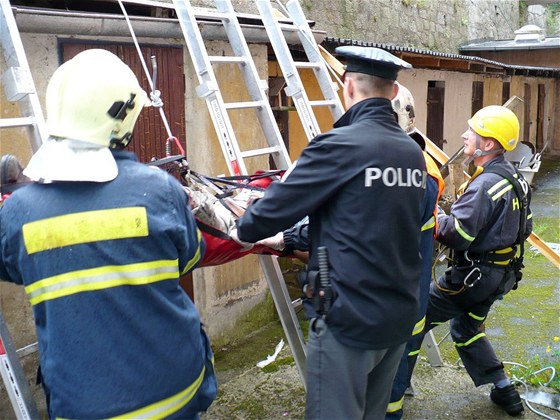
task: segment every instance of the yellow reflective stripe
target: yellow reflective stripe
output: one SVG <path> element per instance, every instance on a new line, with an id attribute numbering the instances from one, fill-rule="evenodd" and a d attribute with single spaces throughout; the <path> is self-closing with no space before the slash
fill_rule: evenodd
<path id="1" fill-rule="evenodd" d="M 507 192 L 513 189 L 513 185 L 509 184 L 511 185 L 509 185 L 501 190 L 493 196 L 491 198 L 495 201 L 497 200 Z"/>
<path id="2" fill-rule="evenodd" d="M 481 338 L 486 336 L 486 334 L 484 333 L 480 333 L 464 343 L 455 343 L 455 346 L 458 347 L 463 347 L 467 346 L 471 344 L 475 341 Z"/>
<path id="3" fill-rule="evenodd" d="M 142 285 L 164 280 L 178 278 L 178 260 L 157 260 L 155 261 L 116 266 L 114 265 L 74 271 L 43 279 L 24 288 L 32 305 L 48 300 L 83 292 L 103 289 L 126 285 Z"/>
<path id="4" fill-rule="evenodd" d="M 148 222 L 146 209 L 141 207 L 124 208 L 92 211 L 76 213 L 44 219 L 24 224 L 22 228 L 24 242 L 27 252 L 31 254 L 56 248 L 99 241 L 148 236 Z"/>
<path id="5" fill-rule="evenodd" d="M 426 318 L 425 315 L 422 319 L 415 324 L 412 334 L 413 336 L 421 333 L 424 330 Z"/>
<path id="6" fill-rule="evenodd" d="M 467 234 L 462 228 L 458 220 L 459 219 L 454 218 L 455 222 L 455 228 L 456 230 L 462 237 L 470 242 L 474 241 L 475 237 L 473 237 Z"/>
<path id="7" fill-rule="evenodd" d="M 482 321 L 487 317 L 483 316 L 479 316 L 471 312 L 469 312 L 468 315 L 474 319 L 480 321 Z"/>
<path id="8" fill-rule="evenodd" d="M 435 217 L 433 216 L 422 226 L 421 231 L 429 230 L 435 226 Z"/>
<path id="9" fill-rule="evenodd" d="M 197 233 L 198 247 L 196 252 L 192 259 L 188 261 L 188 262 L 185 267 L 181 273 L 181 275 L 182 275 L 188 272 L 192 267 L 196 265 L 201 258 L 201 249 L 202 245 L 201 238 L 201 233 L 199 229 L 197 227 Z"/>
<path id="10" fill-rule="evenodd" d="M 511 185 L 507 179 L 502 179 L 502 180 L 495 184 L 490 188 L 488 190 L 488 194 L 490 195 L 494 194 L 497 190 L 507 184 Z"/>
<path id="11" fill-rule="evenodd" d="M 492 264 L 497 265 L 501 265 L 505 266 L 509 264 L 510 264 L 511 260 L 508 260 L 504 261 L 500 261 L 492 262 Z"/>
<path id="12" fill-rule="evenodd" d="M 408 356 L 415 356 L 419 354 L 420 353 L 420 349 L 417 349 L 419 350 L 412 351 L 408 353 Z"/>
<path id="13" fill-rule="evenodd" d="M 163 419 L 175 413 L 188 404 L 197 392 L 204 378 L 205 371 L 205 367 L 203 367 L 201 372 L 197 379 L 188 387 L 182 391 L 168 398 L 140 409 L 111 418 L 111 419 Z"/>
<path id="14" fill-rule="evenodd" d="M 402 409 L 404 400 L 404 395 L 401 399 L 395 402 L 390 402 L 388 405 L 387 409 L 387 413 L 392 413 L 398 411 Z"/>
<path id="15" fill-rule="evenodd" d="M 531 212 L 527 217 L 527 220 L 532 219 L 533 215 Z"/>
<path id="16" fill-rule="evenodd" d="M 506 248 L 494 251 L 493 252 L 493 253 L 498 254 L 505 254 L 513 251 L 515 249 L 512 247 L 506 247 Z"/>

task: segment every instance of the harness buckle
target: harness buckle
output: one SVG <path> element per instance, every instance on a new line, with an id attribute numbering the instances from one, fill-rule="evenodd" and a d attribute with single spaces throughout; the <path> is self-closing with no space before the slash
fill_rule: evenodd
<path id="1" fill-rule="evenodd" d="M 481 271 L 479 267 L 474 267 L 467 275 L 465 278 L 463 282 L 464 286 L 470 288 L 472 287 L 481 279 L 482 275 Z M 472 281 L 470 280 L 472 276 L 476 276 Z"/>

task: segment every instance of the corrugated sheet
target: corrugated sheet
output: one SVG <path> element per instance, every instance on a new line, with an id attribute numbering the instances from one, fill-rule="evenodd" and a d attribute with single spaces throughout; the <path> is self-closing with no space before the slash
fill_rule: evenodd
<path id="1" fill-rule="evenodd" d="M 427 50 L 381 43 L 360 41 L 335 37 L 326 37 L 323 43 L 328 49 L 334 51 L 335 46 L 350 45 L 381 48 L 397 55 L 414 55 L 446 59 L 460 61 L 468 63 L 476 63 L 495 67 L 502 68 L 506 74 L 515 75 L 523 75 L 549 77 L 560 78 L 560 68 L 550 67 L 533 67 L 507 64 L 479 57 L 439 52 Z M 469 65 L 465 70 L 474 71 Z M 481 72 L 485 71 L 482 67 Z M 432 68 L 439 68 L 435 66 Z"/>

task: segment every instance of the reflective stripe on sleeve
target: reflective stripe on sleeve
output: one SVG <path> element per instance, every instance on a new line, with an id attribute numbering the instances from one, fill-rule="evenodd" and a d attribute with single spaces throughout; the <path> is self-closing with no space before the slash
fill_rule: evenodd
<path id="1" fill-rule="evenodd" d="M 460 234 L 460 236 L 470 242 L 474 241 L 475 237 L 473 237 L 467 234 L 462 228 L 458 219 L 454 218 L 454 223 L 456 231 Z"/>
<path id="2" fill-rule="evenodd" d="M 435 218 L 432 214 L 432 217 L 422 226 L 421 231 L 425 231 L 435 227 Z"/>
<path id="3" fill-rule="evenodd" d="M 491 197 L 493 201 L 497 200 L 507 192 L 513 189 L 513 185 L 506 179 L 503 179 L 488 190 L 488 193 Z"/>
<path id="4" fill-rule="evenodd" d="M 178 260 L 158 260 L 147 262 L 124 265 L 114 265 L 74 271 L 43 279 L 24 288 L 32 305 L 48 300 L 83 292 L 98 290 L 127 285 L 143 285 L 164 280 L 175 279 L 179 278 Z"/>
<path id="5" fill-rule="evenodd" d="M 194 256 L 187 263 L 181 274 L 182 275 L 186 274 L 188 272 L 198 263 L 202 256 L 201 253 L 201 246 L 202 248 L 201 238 L 202 238 L 200 230 L 197 227 L 197 233 L 198 247 L 196 252 Z"/>
<path id="6" fill-rule="evenodd" d="M 142 207 L 123 208 L 89 211 L 48 218 L 24 224 L 22 228 L 24 242 L 27 252 L 31 254 L 52 249 L 73 245 L 109 240 L 121 239 L 148 236 L 148 222 L 146 209 Z"/>

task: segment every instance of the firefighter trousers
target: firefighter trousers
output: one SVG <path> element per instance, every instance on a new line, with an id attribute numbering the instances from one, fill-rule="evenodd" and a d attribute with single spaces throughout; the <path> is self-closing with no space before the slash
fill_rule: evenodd
<path id="1" fill-rule="evenodd" d="M 490 383 L 494 383 L 506 378 L 501 361 L 497 357 L 486 335 L 483 324 L 493 303 L 508 293 L 515 284 L 515 273 L 510 267 L 500 267 L 489 265 L 478 265 L 475 277 L 471 275 L 473 267 L 467 269 L 454 267 L 448 268 L 443 276 L 438 279 L 437 284 L 431 283 L 426 319 L 426 325 L 424 334 L 434 327 L 449 320 L 451 335 L 465 368 L 476 386 Z M 467 282 L 468 285 L 478 277 L 480 278 L 469 287 L 465 285 L 465 279 L 471 274 Z M 454 295 L 452 291 L 458 291 L 464 287 L 463 291 Z"/>

